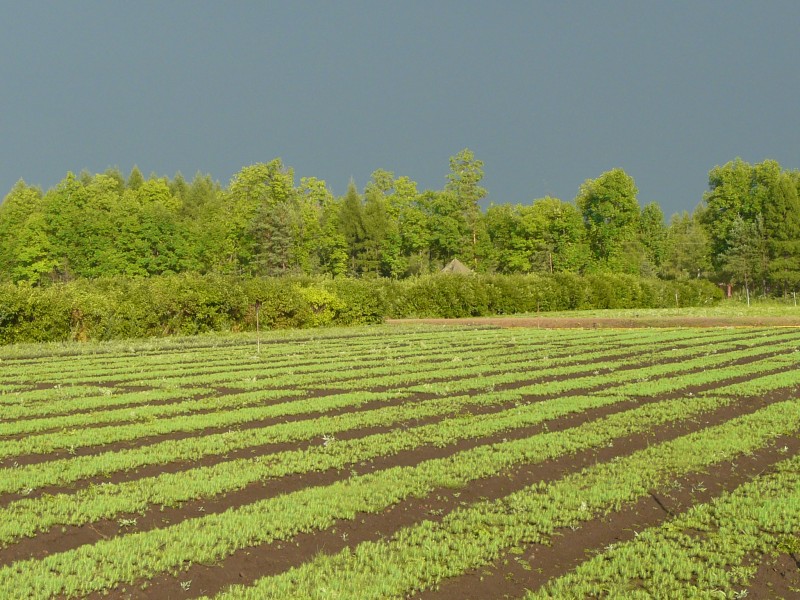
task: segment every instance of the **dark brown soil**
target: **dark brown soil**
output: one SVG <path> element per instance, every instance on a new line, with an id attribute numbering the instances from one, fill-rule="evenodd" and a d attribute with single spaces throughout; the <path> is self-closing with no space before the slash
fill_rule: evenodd
<path id="1" fill-rule="evenodd" d="M 378 514 L 358 514 L 355 519 L 338 521 L 327 530 L 298 535 L 290 540 L 243 549 L 214 565 L 193 565 L 178 574 L 165 574 L 112 591 L 110 597 L 155 598 L 186 598 L 215 593 L 234 583 L 248 584 L 265 575 L 277 574 L 311 559 L 319 553 L 334 553 L 364 541 L 384 539 L 401 529 L 424 520 L 438 521 L 457 507 L 484 499 L 497 499 L 535 482 L 555 480 L 596 462 L 605 461 L 755 411 L 768 404 L 795 397 L 787 390 L 779 390 L 758 398 L 742 398 L 728 406 L 693 419 L 615 441 L 613 446 L 566 456 L 540 464 L 528 465 L 473 482 L 463 489 L 438 489 L 422 498 L 408 498 Z M 450 579 L 437 590 L 425 591 L 420 598 L 486 598 L 519 597 L 567 571 L 610 544 L 632 539 L 634 532 L 660 523 L 697 502 L 703 502 L 741 484 L 787 456 L 771 447 L 680 479 L 680 488 L 657 489 L 633 505 L 602 519 L 596 519 L 576 529 L 557 531 L 552 546 L 526 545 L 520 554 L 508 553 L 493 565 Z M 653 397 L 637 398 L 553 420 L 545 424 L 462 441 L 443 447 L 426 446 L 349 465 L 345 469 L 298 474 L 254 484 L 222 496 L 189 502 L 174 508 L 153 507 L 142 514 L 124 515 L 79 527 L 58 527 L 0 550 L 0 566 L 28 558 L 37 558 L 134 531 L 145 531 L 171 525 L 203 515 L 220 512 L 312 486 L 324 486 L 351 476 L 448 456 L 479 445 L 572 427 L 634 406 L 698 392 L 750 378 L 743 376 Z M 780 318 L 734 319 L 665 318 L 655 319 L 576 319 L 543 317 L 424 320 L 475 327 L 582 327 L 596 329 L 611 327 L 729 327 L 800 326 L 800 320 Z M 161 464 L 84 480 L 69 486 L 35 490 L 28 498 L 47 493 L 69 492 L 92 483 L 120 482 L 243 458 L 263 456 L 290 449 L 301 449 L 321 441 L 314 440 L 251 447 L 190 463 Z M 790 553 L 769 557 L 755 557 L 760 566 L 749 597 L 798 597 L 798 558 Z M 274 418 L 238 425 L 236 429 L 258 428 L 273 424 L 372 409 L 433 398 L 434 394 L 416 394 L 407 398 L 370 402 L 359 407 Z M 75 454 L 96 454 L 159 442 L 225 431 L 231 428 L 217 428 L 199 432 L 176 433 L 91 448 L 77 448 Z M 404 426 L 437 423 L 444 416 L 338 433 L 336 439 L 352 439 Z M 17 457 L 10 461 L 28 464 L 70 456 L 66 451 L 44 455 Z M 459 414 L 486 414 L 508 409 L 508 404 L 466 409 Z M 791 454 L 800 452 L 800 436 L 779 439 L 777 446 L 788 446 Z M 508 388 L 560 379 L 532 374 L 528 382 L 509 384 Z M 240 391 L 220 383 L 213 391 L 220 396 Z M 766 344 L 764 356 L 730 362 L 741 365 L 775 353 Z M 307 397 L 323 397 L 339 390 L 310 390 Z M 638 351 L 620 343 L 618 359 Z M 22 497 L 18 494 L 0 495 L 0 506 Z M 121 391 L 139 391 L 122 380 L 116 382 Z M 702 344 L 701 340 L 670 343 L 669 347 Z M 125 527 L 119 523 L 122 518 L 136 519 L 136 525 Z M 756 332 L 753 328 L 740 336 L 749 340 Z M 189 591 L 180 587 L 184 581 L 192 581 Z M 786 336 L 796 336 L 796 330 L 786 329 Z M 590 360 L 583 376 L 592 373 Z M 587 393 L 586 388 L 563 395 Z M 739 349 L 733 339 L 728 350 Z M 614 350 L 613 341 L 605 349 Z M 93 598 L 109 597 L 98 593 Z"/>
<path id="2" fill-rule="evenodd" d="M 775 555 L 766 555 L 762 557 L 755 577 L 748 587 L 748 597 L 758 599 L 770 600 L 777 599 L 790 600 L 800 598 L 800 553 L 794 552 L 788 553 L 780 552 Z"/>
<path id="3" fill-rule="evenodd" d="M 443 583 L 439 588 L 413 597 L 421 600 L 450 599 L 515 598 L 523 596 L 527 590 L 536 590 L 551 579 L 567 573 L 596 553 L 602 552 L 609 545 L 628 541 L 645 528 L 657 526 L 696 504 L 706 502 L 749 481 L 753 477 L 769 470 L 771 466 L 788 456 L 778 449 L 787 446 L 792 454 L 800 453 L 800 438 L 789 436 L 777 440 L 775 444 L 750 455 L 717 465 L 701 473 L 694 473 L 680 480 L 679 485 L 666 490 L 654 490 L 635 504 L 606 518 L 593 520 L 574 530 L 567 528 L 555 531 L 552 546 L 526 545 L 521 555 L 508 553 L 490 567 L 476 570 Z M 755 599 L 767 596 L 754 595 Z"/>
<path id="4" fill-rule="evenodd" d="M 424 520 L 438 520 L 456 507 L 483 499 L 497 499 L 539 481 L 555 480 L 596 462 L 602 462 L 720 423 L 763 407 L 764 403 L 753 401 L 724 407 L 699 419 L 668 425 L 646 434 L 616 440 L 613 446 L 587 451 L 534 465 L 530 465 L 475 482 L 460 490 L 438 489 L 421 499 L 407 499 L 379 514 L 361 514 L 353 520 L 339 521 L 326 531 L 298 535 L 294 540 L 240 550 L 217 565 L 193 565 L 179 576 L 163 575 L 152 579 L 145 591 L 133 593 L 132 598 L 179 598 L 180 581 L 193 580 L 192 588 L 209 595 L 217 592 L 232 584 L 253 582 L 257 578 L 281 572 L 311 559 L 320 552 L 334 553 L 362 542 L 387 538 L 400 529 Z M 411 465 L 473 446 L 468 442 L 459 442 L 442 453 L 430 448 L 371 461 L 366 467 L 357 468 L 359 473 L 401 465 Z M 718 475 L 698 474 L 699 480 L 718 478 L 723 486 L 729 479 L 734 487 L 743 475 L 727 463 L 708 470 Z M 680 508 L 664 490 L 650 500 L 661 508 L 661 520 Z M 754 460 L 757 470 L 762 470 L 786 455 L 765 449 L 761 462 Z M 780 445 L 791 444 L 796 452 L 800 448 L 800 439 L 780 439 Z M 464 588 L 458 587 L 452 594 L 444 594 L 443 598 L 463 598 Z M 472 598 L 494 598 L 503 596 L 487 593 Z"/>
<path id="5" fill-rule="evenodd" d="M 387 400 L 375 400 L 356 407 L 343 407 L 324 412 L 314 412 L 275 417 L 243 423 L 233 426 L 210 428 L 200 431 L 178 432 L 138 438 L 133 442 L 124 441 L 98 446 L 87 446 L 73 449 L 69 452 L 62 450 L 45 454 L 22 455 L 0 460 L 0 467 L 12 464 L 22 465 L 35 464 L 72 456 L 95 455 L 129 448 L 133 446 L 139 447 L 158 443 L 169 440 L 178 440 L 203 435 L 222 433 L 231 429 L 244 430 L 260 428 L 285 422 L 291 422 L 320 417 L 362 412 L 378 408 L 398 405 L 433 398 L 433 395 L 419 392 L 407 397 Z M 594 372 L 588 371 L 560 376 L 546 376 L 495 386 L 497 390 L 509 390 L 533 384 L 564 380 L 588 375 Z M 308 389 L 305 398 L 323 397 L 344 392 L 336 389 Z M 760 354 L 735 360 L 730 364 L 745 364 L 773 356 L 783 352 L 767 352 Z M 682 390 L 676 393 L 696 392 L 745 380 L 750 376 L 738 378 L 717 382 L 712 385 L 699 387 L 695 390 Z M 593 388 L 564 393 L 564 395 L 601 391 L 607 386 L 600 385 Z M 274 404 L 293 399 L 291 398 L 276 398 L 250 407 Z M 610 355 L 603 360 L 617 360 L 632 356 L 628 352 L 617 355 Z M 658 362 L 662 364 L 680 362 L 680 359 L 666 359 Z M 429 381 L 444 382 L 458 378 L 435 378 Z M 193 412 L 197 415 L 206 413 L 219 412 L 213 409 Z M 618 369 L 627 370 L 638 368 L 642 365 L 629 365 Z M 365 388 L 369 391 L 385 391 L 389 388 Z M 733 344 L 729 351 L 736 351 L 737 347 Z M 684 373 L 690 373 L 703 369 L 695 369 Z M 651 362 L 644 362 L 642 366 L 648 366 Z M 787 369 L 775 369 L 775 373 Z M 586 367 L 590 367 L 592 363 L 588 362 Z M 110 424 L 101 424 L 106 427 Z"/>
<path id="6" fill-rule="evenodd" d="M 220 497 L 209 498 L 188 502 L 179 507 L 163 509 L 155 507 L 143 514 L 124 514 L 113 520 L 104 520 L 80 527 L 71 526 L 43 533 L 34 538 L 26 538 L 7 548 L 0 550 L 0 565 L 27 558 L 35 558 L 75 547 L 126 532 L 119 525 L 119 518 L 137 518 L 136 531 L 144 531 L 175 523 L 204 514 L 211 514 L 246 505 L 256 501 L 295 491 L 307 487 L 325 485 L 348 478 L 355 473 L 363 474 L 397 466 L 411 466 L 425 460 L 445 457 L 481 445 L 526 438 L 544 431 L 559 431 L 641 405 L 633 401 L 617 403 L 554 419 L 542 424 L 503 432 L 489 436 L 464 440 L 442 447 L 425 446 L 365 461 L 343 470 L 304 473 L 253 484 Z M 302 445 L 296 443 L 258 447 L 255 451 L 242 454 L 241 458 L 251 458 L 289 449 L 303 449 L 318 441 Z M 358 429 L 337 436 L 338 440 L 354 439 L 391 431 L 391 427 Z M 225 457 L 210 457 L 191 466 L 192 468 L 211 465 L 241 457 L 230 454 Z M 420 426 L 440 421 L 442 417 L 419 420 L 413 425 Z M 509 409 L 507 404 L 479 412 L 483 414 Z M 47 493 L 69 492 L 67 488 L 52 488 Z M 168 471 L 155 466 L 151 475 L 156 475 Z M 138 478 L 147 476 L 144 469 L 136 474 Z"/>
<path id="7" fill-rule="evenodd" d="M 131 471 L 118 472 L 99 477 L 87 478 L 64 487 L 54 486 L 38 488 L 25 497 L 37 497 L 46 493 L 52 494 L 71 490 L 91 484 L 118 483 L 165 473 L 176 472 L 197 466 L 208 466 L 233 459 L 268 455 L 290 449 L 306 448 L 311 442 L 285 442 L 244 448 L 230 452 L 222 456 L 208 456 L 188 464 L 182 461 L 166 464 L 145 466 Z M 638 403 L 669 399 L 701 392 L 746 380 L 750 377 L 745 375 L 718 381 L 713 384 L 693 386 L 653 397 L 640 397 L 634 398 Z M 391 400 L 370 402 L 357 408 L 337 409 L 324 414 L 331 416 L 348 412 L 355 412 L 435 398 L 435 394 L 421 392 L 408 397 Z M 337 437 L 346 439 L 388 431 L 395 427 L 412 424 L 419 425 L 440 421 L 444 416 L 400 422 L 390 426 L 365 428 L 339 433 Z M 215 428 L 197 432 L 175 433 L 153 438 L 142 438 L 134 443 L 137 447 L 166 440 L 175 440 L 225 431 L 229 428 Z M 240 425 L 235 429 L 244 430 L 316 417 L 323 413 L 311 413 L 263 420 Z M 119 442 L 105 446 L 77 448 L 72 455 L 92 455 L 127 449 L 135 445 L 130 442 Z M 68 457 L 66 450 L 50 454 L 15 457 L 13 461 L 19 465 L 32 464 Z M 525 385 L 566 379 L 582 375 L 573 374 L 568 376 L 545 377 L 506 385 L 499 385 L 496 389 L 512 389 Z M 507 405 L 471 406 L 458 413 L 462 414 L 485 414 L 508 409 Z M 589 389 L 579 389 L 563 392 L 561 396 L 572 396 L 592 391 L 597 392 L 609 386 L 599 386 Z M 23 497 L 19 494 L 6 494 L 0 498 L 0 507 Z M 745 364 L 773 354 L 769 353 L 732 362 L 732 364 Z M 545 400 L 547 396 L 526 395 L 527 400 Z M 320 397 L 328 395 L 333 390 L 320 390 L 315 393 Z M 781 368 L 764 374 L 784 372 L 788 368 Z M 770 398 L 781 397 L 782 391 L 778 390 Z M 8 459 L 0 463 L 12 461 Z"/>

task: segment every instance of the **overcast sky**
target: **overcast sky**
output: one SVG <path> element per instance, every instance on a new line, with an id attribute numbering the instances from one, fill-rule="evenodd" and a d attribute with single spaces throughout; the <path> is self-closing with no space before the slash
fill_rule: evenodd
<path id="1" fill-rule="evenodd" d="M 485 184 L 492 202 L 526 203 L 548 194 L 572 201 L 583 181 L 619 166 L 636 179 L 641 205 L 658 200 L 666 214 L 695 208 L 706 188 L 708 169 L 739 156 L 751 163 L 774 157 L 786 168 L 800 168 L 800 1 L 475 2 L 466 0 L 294 2 L 115 1 L 1 2 L 0 25 L 0 197 L 20 178 L 48 189 L 71 171 L 102 171 L 111 166 L 171 176 L 179 170 L 189 179 L 198 169 L 225 184 L 242 166 L 281 157 L 297 175 L 324 178 L 336 194 L 343 194 L 351 176 L 361 189 L 374 169 L 383 168 L 416 180 L 421 189 L 443 187 L 450 157 L 467 146 L 485 163 Z"/>

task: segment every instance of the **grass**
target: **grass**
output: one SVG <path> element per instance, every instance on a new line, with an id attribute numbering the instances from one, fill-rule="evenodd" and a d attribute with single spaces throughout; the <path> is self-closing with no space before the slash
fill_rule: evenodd
<path id="1" fill-rule="evenodd" d="M 785 301 L 771 299 L 767 300 L 751 300 L 751 306 L 747 305 L 745 301 L 740 301 L 734 298 L 711 306 L 679 308 L 647 309 L 614 309 L 563 311 L 542 312 L 540 316 L 567 318 L 604 318 L 625 319 L 675 317 L 696 317 L 707 318 L 724 317 L 728 318 L 745 317 L 800 317 L 800 306 L 794 306 L 792 299 Z M 528 313 L 513 316 L 530 318 L 538 313 Z"/>

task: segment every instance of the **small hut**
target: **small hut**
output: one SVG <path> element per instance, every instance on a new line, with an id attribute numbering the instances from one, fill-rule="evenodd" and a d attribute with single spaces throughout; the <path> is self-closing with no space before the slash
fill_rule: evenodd
<path id="1" fill-rule="evenodd" d="M 457 259 L 452 259 L 446 266 L 442 268 L 441 272 L 443 273 L 465 275 L 473 274 L 473 271 Z"/>

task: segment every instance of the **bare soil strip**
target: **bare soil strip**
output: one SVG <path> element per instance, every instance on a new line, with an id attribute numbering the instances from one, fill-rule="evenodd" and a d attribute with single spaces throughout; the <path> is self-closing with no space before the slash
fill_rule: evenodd
<path id="1" fill-rule="evenodd" d="M 365 403 L 357 407 L 345 407 L 319 412 L 312 412 L 275 417 L 223 427 L 211 427 L 197 431 L 177 432 L 143 437 L 133 440 L 95 446 L 85 446 L 68 451 L 60 450 L 53 453 L 22 455 L 0 460 L 0 467 L 15 465 L 21 466 L 41 463 L 73 456 L 92 456 L 127 448 L 153 445 L 164 441 L 185 439 L 193 437 L 223 433 L 230 430 L 247 430 L 265 427 L 281 423 L 309 420 L 323 416 L 334 416 L 364 412 L 374 409 L 410 403 L 433 398 L 432 394 L 417 392 L 410 396 L 386 400 L 377 400 Z M 596 374 L 592 369 L 587 371 L 565 375 L 544 376 L 496 386 L 496 390 L 510 390 L 534 384 L 558 381 Z M 658 364 L 678 363 L 681 359 L 664 359 L 656 361 L 645 361 L 640 364 L 618 367 L 619 371 L 631 370 Z M 731 364 L 746 364 L 786 352 L 778 351 L 759 354 L 731 361 Z M 711 385 L 692 390 L 681 390 L 697 392 L 743 381 L 750 376 L 718 381 Z M 309 390 L 305 399 L 330 396 L 343 390 Z M 594 387 L 589 389 L 565 392 L 561 395 L 571 395 L 601 391 L 614 385 L 609 384 Z M 783 368 L 764 372 L 765 375 L 782 372 L 791 369 Z M 682 374 L 687 374 L 704 370 L 703 368 L 686 369 Z M 280 399 L 271 399 L 263 403 L 264 406 L 280 402 Z M 459 378 L 442 378 L 436 380 L 442 382 L 459 380 Z M 210 410 L 204 411 L 197 411 L 196 414 L 219 412 Z M 608 357 L 617 360 L 630 354 Z M 378 387 L 361 391 L 381 391 Z M 589 368 L 594 361 L 575 364 L 586 364 Z M 737 347 L 731 347 L 728 351 L 735 351 Z"/>
<path id="2" fill-rule="evenodd" d="M 42 495 L 73 491 L 93 484 L 118 483 L 169 473 L 179 472 L 198 466 L 209 466 L 238 458 L 250 458 L 272 454 L 287 450 L 308 448 L 314 441 L 299 442 L 286 442 L 247 447 L 220 455 L 207 456 L 200 460 L 189 463 L 182 461 L 145 466 L 129 471 L 120 471 L 103 476 L 86 478 L 66 486 L 47 486 L 39 488 L 24 496 L 20 494 L 6 494 L 0 497 L 0 506 L 5 506 L 23 497 L 34 498 Z M 748 380 L 750 375 L 742 375 L 708 384 L 686 387 L 677 391 L 651 396 L 632 396 L 631 401 L 647 403 L 665 400 L 712 390 L 716 388 Z M 340 439 L 351 439 L 389 431 L 399 426 L 423 425 L 440 421 L 452 415 L 443 415 L 422 419 L 412 419 L 396 422 L 388 426 L 361 428 L 342 432 L 336 435 Z M 121 442 L 97 448 L 76 449 L 75 455 L 96 455 L 111 451 L 122 450 L 142 445 L 138 442 Z M 494 405 L 469 407 L 452 414 L 456 415 L 497 413 L 510 408 L 513 404 L 503 403 Z M 404 403 L 432 399 L 436 394 L 418 393 L 411 397 L 385 401 L 377 401 L 378 407 L 397 405 Z M 68 454 L 62 451 L 51 455 L 31 455 L 32 464 L 60 458 L 67 458 Z M 792 391 L 779 389 L 771 392 L 762 399 L 771 402 L 786 398 Z M 591 389 L 581 389 L 564 392 L 560 396 L 572 396 L 600 391 L 609 386 L 599 386 Z M 355 410 L 338 409 L 327 414 L 332 416 L 341 412 L 359 412 L 369 409 L 367 404 Z M 168 434 L 167 439 L 184 439 L 198 434 L 194 433 Z M 236 428 L 240 431 L 264 426 L 262 422 L 253 422 Z M 543 401 L 550 396 L 525 395 L 526 400 Z M 304 415 L 295 415 L 275 422 L 285 422 L 302 420 Z M 765 372 L 764 374 L 775 374 L 792 370 L 786 367 Z M 218 430 L 205 430 L 201 435 L 216 432 L 224 432 L 228 429 L 222 428 Z M 272 419 L 268 424 L 275 424 Z"/>
<path id="3" fill-rule="evenodd" d="M 753 562 L 759 566 L 756 574 L 747 589 L 749 597 L 757 599 L 788 599 L 800 596 L 800 551 L 791 550 L 787 551 L 777 550 L 775 555 L 766 555 Z M 800 536 L 797 536 L 797 542 L 796 547 L 800 548 Z"/>
<path id="4" fill-rule="evenodd" d="M 128 529 L 120 525 L 120 519 L 136 519 L 135 531 L 140 532 L 178 523 L 187 519 L 243 506 L 256 501 L 296 491 L 308 487 L 327 485 L 345 479 L 355 474 L 363 474 L 399 466 L 412 466 L 427 460 L 442 458 L 482 445 L 488 445 L 508 440 L 524 439 L 545 431 L 550 432 L 559 431 L 642 405 L 641 402 L 625 401 L 572 414 L 537 425 L 503 432 L 494 435 L 458 441 L 445 447 L 423 446 L 410 450 L 361 462 L 346 470 L 331 470 L 298 474 L 253 484 L 220 497 L 211 497 L 185 503 L 179 507 L 167 508 L 154 507 L 144 514 L 120 514 L 116 520 L 103 520 L 84 526 L 56 527 L 54 531 L 45 532 L 33 538 L 26 538 L 0 551 L 0 566 L 22 559 L 37 558 L 126 533 Z M 290 443 L 260 447 L 257 452 L 243 452 L 241 458 L 252 458 L 286 450 L 301 450 L 320 443 L 318 439 L 305 444 Z M 337 436 L 338 440 L 354 439 L 391 431 L 394 427 L 377 427 L 347 432 Z M 185 471 L 188 465 L 181 465 L 181 469 L 146 468 L 137 472 L 137 479 L 169 472 Z M 213 465 L 240 457 L 230 453 L 224 459 L 215 457 L 192 464 L 191 468 Z M 445 417 L 436 417 L 415 422 L 414 427 L 440 422 Z M 116 483 L 129 479 L 116 477 L 104 478 L 101 482 Z M 50 494 L 72 491 L 68 488 L 46 490 Z M 490 412 L 497 412 L 513 408 L 511 403 Z M 145 470 L 153 470 L 149 475 L 145 475 Z"/>
<path id="5" fill-rule="evenodd" d="M 704 418 L 660 427 L 646 434 L 616 440 L 612 446 L 565 456 L 553 461 L 527 466 L 489 478 L 476 481 L 462 489 L 437 489 L 423 499 L 407 499 L 378 514 L 364 514 L 354 520 L 341 520 L 325 531 L 298 535 L 294 540 L 240 550 L 216 565 L 192 565 L 177 577 L 167 574 L 153 578 L 141 593 L 136 591 L 144 581 L 126 587 L 133 598 L 164 598 L 177 597 L 181 581 L 192 580 L 192 592 L 213 594 L 232 584 L 249 584 L 261 577 L 279 573 L 313 558 L 318 552 L 334 553 L 362 542 L 388 538 L 396 531 L 424 520 L 438 520 L 458 506 L 486 499 L 498 499 L 539 481 L 552 481 L 597 462 L 603 462 L 721 423 L 764 407 L 764 403 L 756 401 L 728 406 L 711 413 Z M 712 468 L 700 478 L 727 480 L 731 470 L 731 463 Z M 759 471 L 784 458 L 784 454 L 767 451 L 765 460 L 757 466 Z M 388 458 L 383 461 L 375 461 L 374 468 L 386 468 L 392 459 Z M 798 443 L 796 439 L 781 439 L 778 444 Z M 476 597 L 499 597 L 496 593 Z M 415 457 L 414 464 L 426 458 Z M 456 599 L 464 596 L 448 596 Z"/>
<path id="6" fill-rule="evenodd" d="M 757 475 L 769 470 L 772 465 L 800 452 L 800 438 L 792 436 L 778 439 L 775 444 L 744 457 L 712 467 L 705 472 L 692 474 L 679 480 L 676 486 L 668 490 L 653 491 L 634 505 L 603 519 L 595 519 L 574 530 L 566 528 L 555 531 L 551 547 L 535 544 L 524 546 L 522 554 L 507 553 L 492 566 L 476 570 L 445 582 L 439 588 L 412 597 L 421 600 L 431 600 L 521 597 L 529 590 L 538 589 L 549 580 L 569 572 L 594 554 L 601 552 L 609 545 L 628 541 L 645 528 L 657 526 L 694 505 L 706 502 L 745 483 Z M 755 595 L 756 599 L 769 596 Z"/>

